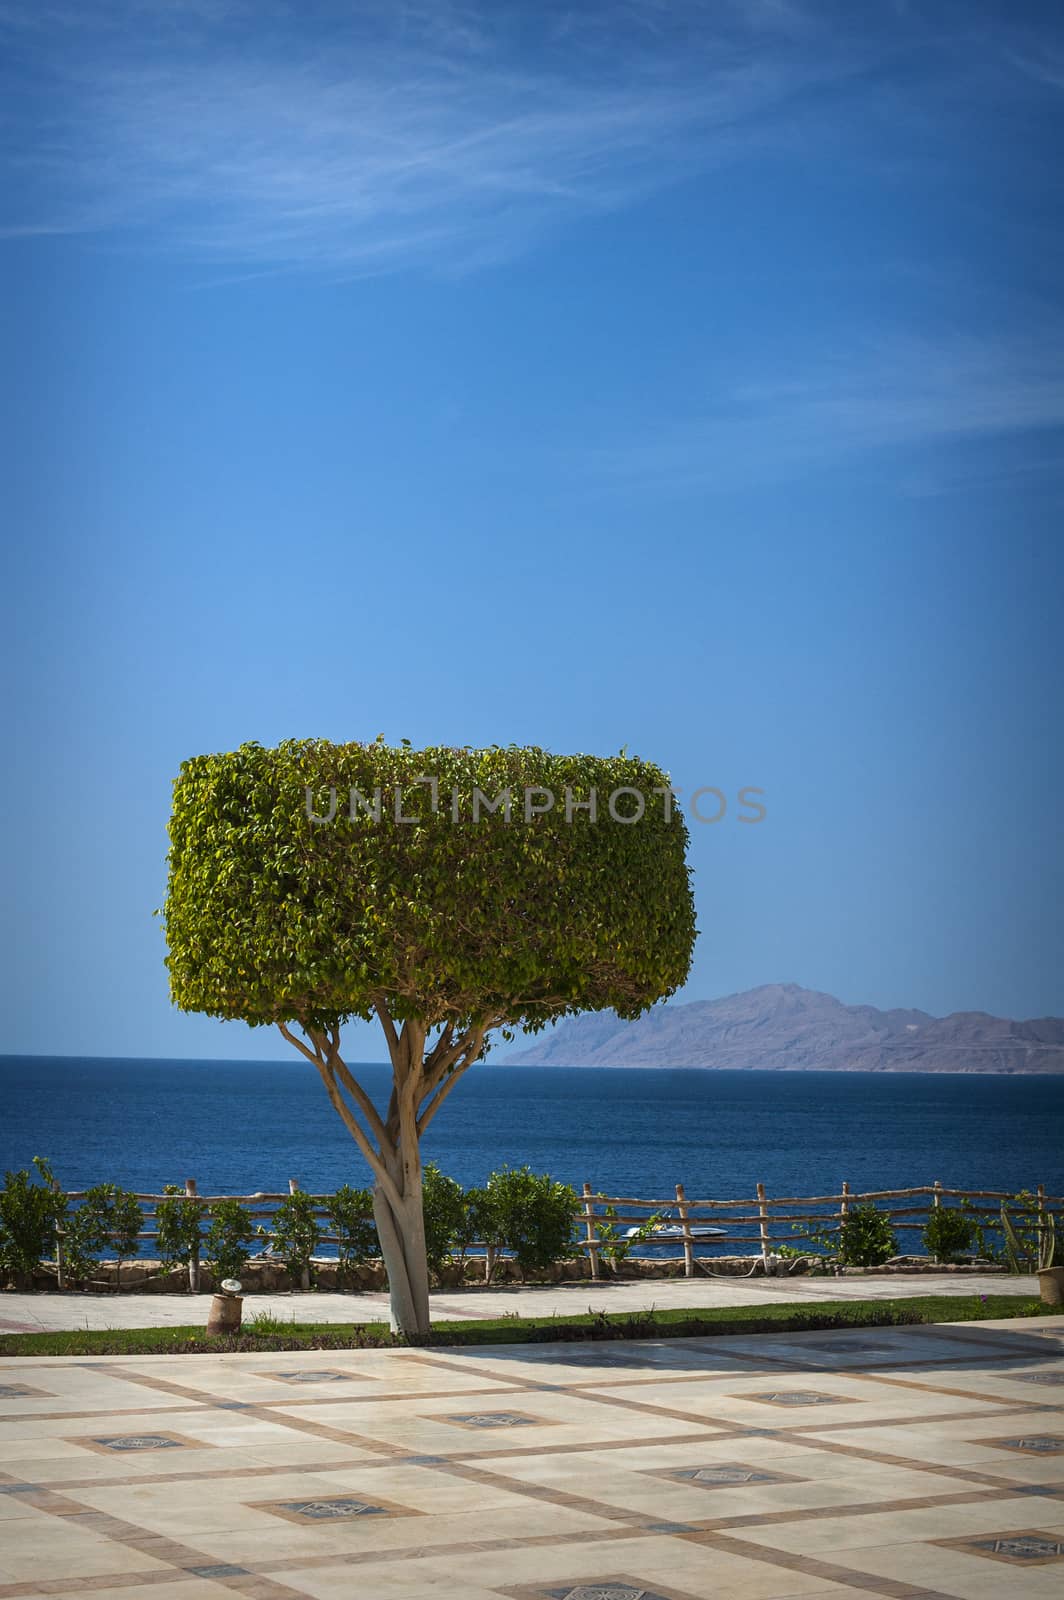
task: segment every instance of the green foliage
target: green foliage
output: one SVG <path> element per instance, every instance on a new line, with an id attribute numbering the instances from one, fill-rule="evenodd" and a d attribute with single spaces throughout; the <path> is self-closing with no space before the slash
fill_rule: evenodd
<path id="1" fill-rule="evenodd" d="M 840 1226 L 837 1247 L 838 1259 L 845 1265 L 864 1267 L 881 1265 L 897 1254 L 898 1246 L 896 1236 L 888 1215 L 878 1210 L 873 1203 L 855 1206 Z"/>
<path id="2" fill-rule="evenodd" d="M 157 1238 L 156 1243 L 160 1261 L 165 1265 L 171 1267 L 188 1263 L 199 1252 L 201 1232 L 201 1203 L 187 1196 L 177 1185 L 165 1185 L 164 1194 L 175 1197 L 159 1202 L 156 1209 Z"/>
<path id="3" fill-rule="evenodd" d="M 922 1232 L 922 1241 L 927 1254 L 940 1263 L 954 1262 L 960 1255 L 970 1250 L 975 1240 L 975 1229 L 971 1219 L 962 1209 L 940 1205 L 931 1210 L 928 1221 Z"/>
<path id="4" fill-rule="evenodd" d="M 104 1183 L 92 1187 L 85 1194 L 80 1206 L 69 1214 L 65 1226 L 65 1247 L 68 1267 L 73 1277 L 83 1279 L 91 1273 L 93 1260 L 112 1250 L 116 1258 L 116 1292 L 120 1287 L 121 1264 L 124 1260 L 137 1255 L 138 1235 L 143 1226 L 144 1214 L 135 1195 L 114 1184 Z"/>
<path id="5" fill-rule="evenodd" d="M 338 1277 L 341 1282 L 349 1281 L 351 1268 L 379 1253 L 379 1244 L 373 1219 L 371 1191 L 345 1185 L 335 1191 L 327 1208 L 330 1230 L 336 1236 L 338 1260 Z"/>
<path id="6" fill-rule="evenodd" d="M 27 1169 L 6 1172 L 4 1186 L 0 1193 L 0 1285 L 11 1275 L 19 1285 L 31 1286 L 33 1273 L 43 1258 L 54 1251 L 56 1240 L 56 1226 L 66 1212 L 66 1197 L 57 1188 L 49 1167 L 43 1158 L 35 1157 L 33 1163 L 41 1180 L 35 1183 Z"/>
<path id="7" fill-rule="evenodd" d="M 300 1281 L 305 1273 L 309 1274 L 311 1258 L 321 1239 L 322 1231 L 316 1212 L 317 1207 L 312 1197 L 304 1191 L 294 1191 L 276 1208 L 269 1231 L 271 1248 L 280 1256 L 293 1280 Z"/>
<path id="8" fill-rule="evenodd" d="M 574 1190 L 544 1174 L 533 1174 L 528 1166 L 491 1173 L 485 1190 L 474 1193 L 474 1214 L 487 1244 L 512 1251 L 522 1274 L 535 1270 L 542 1270 L 573 1254 L 574 1225 L 581 1205 Z"/>
<path id="9" fill-rule="evenodd" d="M 993 1228 L 992 1224 L 985 1224 L 979 1210 L 965 1197 L 960 1200 L 958 1208 L 971 1222 L 973 1246 L 976 1257 L 987 1261 L 996 1262 L 1003 1258 L 1003 1252 L 995 1246 L 988 1234 Z"/>
<path id="10" fill-rule="evenodd" d="M 685 858 L 687 828 L 678 807 L 668 802 L 666 775 L 651 764 L 630 757 L 555 756 L 537 748 L 429 749 L 305 740 L 193 758 L 183 764 L 174 792 L 165 919 L 172 998 L 182 1008 L 261 1025 L 281 1019 L 331 1027 L 352 1016 L 369 1017 L 377 993 L 386 992 L 394 1018 L 416 1017 L 428 1023 L 490 1015 L 535 1027 L 567 1011 L 610 1008 L 629 1018 L 680 986 L 687 974 L 696 930 Z M 640 791 L 646 806 L 641 821 L 617 822 L 607 809 L 609 796 L 622 786 Z M 471 820 L 475 788 L 492 800 L 507 788 L 513 793 L 510 822 L 503 808 Z M 553 808 L 525 819 L 525 789 L 535 786 L 557 796 Z M 564 805 L 567 786 L 576 802 L 597 790 L 598 818 Z M 380 790 L 381 821 L 348 801 L 352 788 L 372 803 Z M 308 816 L 308 790 L 317 815 L 328 816 L 331 790 L 338 799 L 334 822 L 318 824 Z M 438 780 L 438 810 L 432 808 L 426 776 Z M 397 798 L 403 814 L 418 821 L 394 821 Z M 458 822 L 452 821 L 452 791 L 458 794 Z M 615 807 L 622 812 L 636 803 L 627 795 Z"/>
<path id="11" fill-rule="evenodd" d="M 212 1203 L 209 1209 L 209 1224 L 204 1241 L 206 1263 L 216 1282 L 231 1277 L 239 1277 L 249 1257 L 249 1248 L 255 1236 L 254 1226 L 248 1210 L 238 1200 L 226 1198 Z"/>
<path id="12" fill-rule="evenodd" d="M 614 1269 L 628 1257 L 634 1247 L 652 1237 L 657 1226 L 662 1221 L 663 1213 L 656 1212 L 647 1217 L 631 1235 L 622 1232 L 616 1224 L 617 1208 L 607 1203 L 595 1221 L 595 1233 L 599 1240 L 598 1256 Z"/>
<path id="13" fill-rule="evenodd" d="M 1001 1204 L 1001 1229 L 1003 1237 L 1003 1257 L 1010 1271 L 1015 1274 L 1031 1273 L 1053 1264 L 1056 1257 L 1056 1220 L 1052 1212 L 1039 1209 L 1038 1197 L 1028 1191 L 1021 1191 L 1010 1201 Z"/>
<path id="14" fill-rule="evenodd" d="M 434 1163 L 428 1162 L 423 1169 L 423 1206 L 427 1257 L 430 1267 L 438 1274 L 450 1258 L 463 1250 L 476 1236 L 471 1227 L 470 1206 L 461 1185 L 455 1180 L 443 1174 Z"/>

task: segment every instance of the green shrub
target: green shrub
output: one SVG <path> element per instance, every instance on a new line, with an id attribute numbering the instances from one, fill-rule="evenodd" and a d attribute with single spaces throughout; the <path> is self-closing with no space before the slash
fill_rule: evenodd
<path id="1" fill-rule="evenodd" d="M 971 1249 L 975 1239 L 975 1229 L 971 1219 L 959 1209 L 941 1206 L 932 1209 L 929 1219 L 922 1232 L 923 1245 L 927 1253 L 941 1263 L 952 1263 L 963 1253 Z"/>
<path id="2" fill-rule="evenodd" d="M 1001 1229 L 1003 1237 L 1003 1257 L 1010 1271 L 1017 1274 L 1034 1272 L 1052 1264 L 1056 1258 L 1055 1221 L 1053 1214 L 1040 1208 L 1038 1198 L 1029 1191 L 1021 1191 L 1012 1201 L 1001 1205 Z"/>
<path id="3" fill-rule="evenodd" d="M 471 1226 L 471 1215 L 468 1197 L 458 1182 L 442 1173 L 435 1163 L 428 1162 L 423 1169 L 423 1202 L 427 1260 L 430 1267 L 438 1274 L 449 1259 L 458 1253 L 464 1254 L 465 1247 L 477 1236 Z"/>
<path id="4" fill-rule="evenodd" d="M 225 1198 L 212 1203 L 209 1208 L 210 1221 L 204 1241 L 206 1263 L 216 1282 L 232 1277 L 239 1277 L 249 1257 L 249 1248 L 255 1237 L 255 1232 L 251 1217 L 246 1208 L 235 1199 Z"/>
<path id="5" fill-rule="evenodd" d="M 309 1194 L 297 1190 L 279 1205 L 273 1216 L 269 1234 L 271 1249 L 281 1257 L 293 1283 L 309 1281 L 311 1258 L 321 1239 L 322 1231 L 316 1212 L 317 1204 Z"/>
<path id="6" fill-rule="evenodd" d="M 599 1241 L 598 1252 L 599 1258 L 613 1270 L 628 1257 L 634 1247 L 652 1238 L 657 1227 L 663 1219 L 663 1213 L 655 1212 L 647 1217 L 632 1234 L 622 1233 L 616 1222 L 617 1210 L 613 1204 L 605 1204 L 601 1214 L 595 1218 L 595 1233 Z M 599 1195 L 597 1199 L 602 1201 L 605 1196 Z"/>
<path id="7" fill-rule="evenodd" d="M 864 1267 L 881 1265 L 898 1253 L 897 1239 L 888 1215 L 870 1203 L 856 1206 L 843 1221 L 838 1234 L 838 1259 L 845 1265 Z"/>
<path id="8" fill-rule="evenodd" d="M 156 1243 L 159 1259 L 165 1266 L 172 1267 L 186 1264 L 198 1256 L 201 1240 L 201 1203 L 189 1197 L 177 1185 L 165 1185 L 164 1194 L 173 1197 L 159 1202 L 156 1208 L 157 1239 Z"/>
<path id="9" fill-rule="evenodd" d="M 327 1208 L 329 1223 L 337 1241 L 338 1279 L 341 1283 L 350 1280 L 351 1268 L 380 1253 L 373 1216 L 372 1196 L 369 1190 L 344 1185 L 335 1191 Z"/>
<path id="10" fill-rule="evenodd" d="M 66 1196 L 57 1188 L 50 1169 L 43 1158 L 35 1157 L 32 1162 L 42 1181 L 35 1183 L 27 1170 L 6 1171 L 4 1187 L 0 1192 L 0 1284 L 11 1276 L 19 1286 L 31 1287 L 33 1273 L 44 1256 L 54 1252 L 56 1241 L 56 1226 L 66 1212 Z"/>
<path id="11" fill-rule="evenodd" d="M 68 1266 L 74 1278 L 83 1279 L 91 1273 L 93 1260 L 112 1250 L 116 1258 L 116 1293 L 120 1288 L 122 1262 L 138 1254 L 138 1235 L 143 1226 L 144 1215 L 136 1195 L 112 1183 L 102 1183 L 86 1191 L 80 1206 L 67 1217 L 65 1245 Z"/>
<path id="12" fill-rule="evenodd" d="M 573 1254 L 574 1224 L 580 1209 L 580 1201 L 572 1188 L 553 1179 L 547 1174 L 535 1175 L 528 1166 L 491 1173 L 485 1190 L 473 1192 L 471 1198 L 471 1220 L 475 1219 L 482 1237 L 491 1245 L 512 1251 L 522 1276 L 533 1270 L 543 1270 Z"/>

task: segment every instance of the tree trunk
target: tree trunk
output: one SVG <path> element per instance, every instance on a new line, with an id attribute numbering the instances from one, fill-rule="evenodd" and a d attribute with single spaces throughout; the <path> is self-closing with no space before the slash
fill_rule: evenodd
<path id="1" fill-rule="evenodd" d="M 421 1135 L 461 1076 L 482 1053 L 487 1029 L 502 1018 L 481 1018 L 461 1029 L 446 1023 L 427 1058 L 424 1053 L 427 1024 L 407 1018 L 397 1030 L 383 996 L 374 1003 L 385 1032 L 393 1069 L 393 1083 L 388 1112 L 383 1118 L 340 1056 L 340 1023 L 323 1029 L 301 1022 L 307 1043 L 295 1036 L 284 1021 L 277 1022 L 282 1036 L 316 1067 L 332 1103 L 374 1174 L 373 1211 L 390 1290 L 392 1330 L 420 1340 L 430 1332 L 427 1256 L 422 1194 Z"/>
<path id="2" fill-rule="evenodd" d="M 379 1182 L 373 1192 L 374 1216 L 389 1284 L 391 1329 L 409 1337 L 424 1337 L 430 1329 L 427 1261 L 422 1199 L 420 1154 L 415 1144 L 413 1151 L 396 1151 L 387 1164 L 393 1180 L 402 1188 L 402 1205 L 393 1206 Z"/>

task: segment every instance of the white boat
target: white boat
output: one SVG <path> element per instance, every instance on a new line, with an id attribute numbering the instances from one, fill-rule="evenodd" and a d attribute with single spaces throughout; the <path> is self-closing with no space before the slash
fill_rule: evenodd
<path id="1" fill-rule="evenodd" d="M 671 1221 L 663 1221 L 656 1224 L 651 1233 L 644 1236 L 648 1240 L 682 1240 L 688 1236 L 694 1239 L 701 1239 L 725 1237 L 727 1232 L 722 1228 L 697 1222 L 691 1222 L 686 1229 L 682 1223 Z M 643 1230 L 639 1225 L 626 1229 L 625 1237 L 632 1238 L 640 1236 Z"/>

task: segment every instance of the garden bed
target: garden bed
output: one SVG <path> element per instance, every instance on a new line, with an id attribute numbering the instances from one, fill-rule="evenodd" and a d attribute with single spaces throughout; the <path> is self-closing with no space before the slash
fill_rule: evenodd
<path id="1" fill-rule="evenodd" d="M 551 1285 L 575 1282 L 591 1284 L 585 1257 L 572 1258 L 522 1277 L 515 1261 L 504 1257 L 495 1260 L 490 1286 L 485 1284 L 485 1261 L 474 1256 L 447 1269 L 432 1281 L 435 1289 L 491 1287 L 520 1283 Z M 905 1257 L 878 1267 L 842 1268 L 840 1274 L 811 1256 L 781 1260 L 774 1275 L 781 1277 L 818 1272 L 826 1277 L 904 1274 L 1006 1274 L 1003 1264 L 980 1261 L 941 1265 L 924 1257 Z M 184 1267 L 169 1267 L 149 1258 L 121 1263 L 120 1293 L 189 1294 L 188 1270 Z M 347 1268 L 342 1277 L 336 1261 L 314 1262 L 311 1287 L 322 1292 L 383 1292 L 388 1286 L 382 1262 L 373 1260 Z M 245 1294 L 288 1292 L 302 1288 L 280 1262 L 252 1258 L 239 1272 Z M 598 1282 L 678 1279 L 685 1275 L 684 1259 L 627 1258 L 613 1273 L 604 1271 Z M 736 1276 L 761 1275 L 761 1255 L 699 1258 L 694 1275 Z M 83 1292 L 115 1291 L 117 1262 L 104 1260 L 96 1264 L 91 1280 L 81 1286 Z M 43 1262 L 33 1279 L 32 1290 L 57 1292 L 56 1266 Z M 200 1266 L 199 1292 L 211 1292 L 217 1287 L 207 1266 Z"/>

